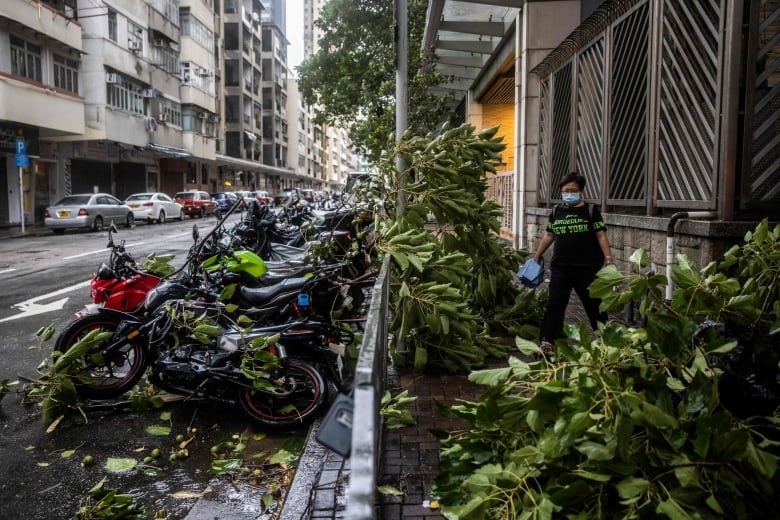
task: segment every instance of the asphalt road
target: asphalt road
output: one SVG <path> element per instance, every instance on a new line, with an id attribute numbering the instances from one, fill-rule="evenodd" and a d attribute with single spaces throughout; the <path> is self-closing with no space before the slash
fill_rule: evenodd
<path id="1" fill-rule="evenodd" d="M 12 392 L 0 400 L 0 517 L 45 520 L 73 518 L 84 501 L 88 490 L 106 476 L 106 487 L 130 494 L 147 508 L 147 518 L 154 518 L 159 510 L 167 520 L 211 518 L 252 519 L 267 517 L 279 503 L 266 499 L 272 510 L 264 513 L 263 495 L 273 496 L 273 487 L 286 478 L 283 470 L 263 463 L 290 438 L 304 438 L 306 431 L 283 435 L 266 435 L 248 422 L 239 411 L 194 403 L 172 402 L 159 409 L 137 412 L 125 410 L 89 411 L 82 417 L 68 417 L 49 433 L 36 405 L 24 404 L 22 393 Z M 54 338 L 40 346 L 34 333 L 41 327 L 52 323 L 59 332 L 73 314 L 90 301 L 88 281 L 101 262 L 108 260 L 107 233 L 69 232 L 64 235 L 0 240 L 0 379 L 36 378 L 36 367 L 50 356 Z M 140 225 L 131 230 L 120 228 L 114 239 L 125 240 L 127 249 L 139 260 L 151 252 L 177 255 L 173 263 L 182 262 L 192 241 L 192 224 L 197 224 L 204 235 L 216 221 L 212 219 L 188 220 L 160 225 Z M 214 476 L 208 472 L 215 460 L 210 448 L 222 442 L 245 443 L 246 449 L 228 457 L 242 459 L 244 466 L 259 470 L 254 474 L 231 473 Z M 130 459 L 140 463 L 133 468 L 117 473 L 108 468 L 119 459 Z M 170 462 L 168 455 L 182 448 L 176 437 L 184 434 L 188 458 Z M 163 455 L 144 467 L 142 461 L 156 447 Z M 92 466 L 81 465 L 87 454 L 95 458 Z"/>

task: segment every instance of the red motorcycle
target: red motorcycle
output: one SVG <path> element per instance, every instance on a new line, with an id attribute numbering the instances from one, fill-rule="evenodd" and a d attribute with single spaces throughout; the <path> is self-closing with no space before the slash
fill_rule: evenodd
<path id="1" fill-rule="evenodd" d="M 127 312 L 133 312 L 141 307 L 149 291 L 160 283 L 160 277 L 139 270 L 138 266 L 133 256 L 125 250 L 124 239 L 117 245 L 113 239 L 112 231 L 116 231 L 116 227 L 110 226 L 108 233 L 108 248 L 112 249 L 107 263 L 101 263 L 96 273 L 92 277 L 90 284 L 90 293 L 93 303 L 86 306 L 74 315 L 74 320 L 82 316 L 96 312 L 97 308 L 102 307 Z"/>

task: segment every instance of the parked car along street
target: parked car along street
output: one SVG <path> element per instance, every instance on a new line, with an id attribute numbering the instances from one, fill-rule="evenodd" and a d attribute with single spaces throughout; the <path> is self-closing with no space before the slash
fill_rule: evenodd
<path id="1" fill-rule="evenodd" d="M 154 221 L 160 223 L 164 223 L 167 218 L 175 218 L 179 220 L 184 220 L 184 214 L 183 206 L 171 199 L 166 193 L 154 192 L 131 194 L 124 202 L 132 209 L 135 219 L 145 220 L 150 223 Z"/>
<path id="2" fill-rule="evenodd" d="M 183 206 L 184 213 L 193 218 L 197 217 L 201 218 L 205 216 L 214 214 L 218 208 L 218 204 L 212 200 L 210 195 L 204 191 L 193 190 L 180 192 L 175 194 L 174 200 Z"/>
<path id="3" fill-rule="evenodd" d="M 220 213 L 227 211 L 234 205 L 238 198 L 233 192 L 215 192 L 210 194 L 212 199 L 218 204 L 217 212 Z"/>
<path id="4" fill-rule="evenodd" d="M 262 190 L 252 191 L 251 194 L 260 204 L 264 205 L 273 204 L 273 198 L 268 191 Z"/>
<path id="5" fill-rule="evenodd" d="M 116 223 L 129 227 L 133 226 L 135 217 L 131 208 L 115 197 L 106 193 L 87 193 L 66 196 L 45 210 L 45 226 L 57 234 L 63 234 L 66 229 L 87 228 L 96 231 L 100 231 L 113 220 Z"/>

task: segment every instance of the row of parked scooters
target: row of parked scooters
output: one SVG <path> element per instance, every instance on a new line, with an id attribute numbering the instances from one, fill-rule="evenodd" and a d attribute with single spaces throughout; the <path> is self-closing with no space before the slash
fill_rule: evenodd
<path id="1" fill-rule="evenodd" d="M 331 391 L 348 392 L 350 380 L 344 361 L 344 348 L 354 343 L 354 334 L 362 319 L 367 289 L 373 285 L 376 273 L 370 258 L 373 235 L 373 220 L 346 206 L 325 213 L 296 207 L 273 210 L 252 202 L 237 223 L 228 228 L 225 220 L 240 206 L 238 201 L 204 237 L 193 225 L 193 241 L 183 265 L 165 277 L 145 270 L 115 237 L 116 228 L 112 225 L 108 235 L 109 261 L 101 265 L 91 280 L 91 303 L 81 310 L 57 337 L 54 349 L 58 365 L 72 376 L 79 396 L 91 400 L 113 400 L 133 389 L 144 377 L 157 388 L 192 399 L 230 405 L 240 409 L 267 430 L 281 431 L 306 425 L 324 410 Z"/>

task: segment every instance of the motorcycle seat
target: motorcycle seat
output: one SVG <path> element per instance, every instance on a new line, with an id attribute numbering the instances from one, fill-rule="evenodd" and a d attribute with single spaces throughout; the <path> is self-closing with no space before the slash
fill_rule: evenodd
<path id="1" fill-rule="evenodd" d="M 293 291 L 299 291 L 304 288 L 307 283 L 312 279 L 308 277 L 297 277 L 295 278 L 287 278 L 277 284 L 266 287 L 253 288 L 242 286 L 240 288 L 241 295 L 245 300 L 253 305 L 260 305 L 272 299 L 282 293 Z"/>

